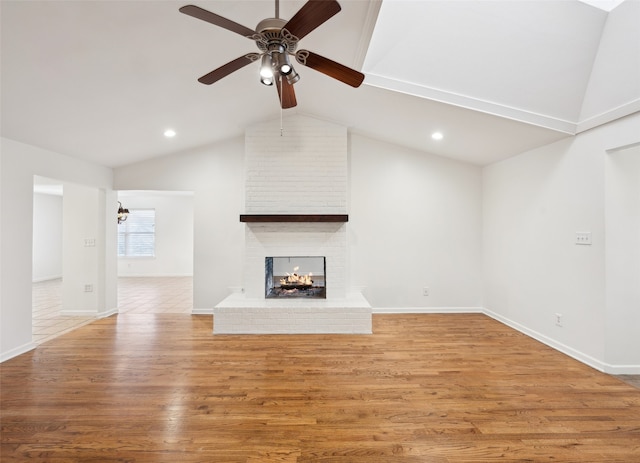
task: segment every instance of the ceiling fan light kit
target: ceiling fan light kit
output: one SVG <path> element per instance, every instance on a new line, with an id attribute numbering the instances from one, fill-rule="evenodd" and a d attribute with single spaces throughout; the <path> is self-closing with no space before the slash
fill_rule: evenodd
<path id="1" fill-rule="evenodd" d="M 262 62 L 260 70 L 260 75 L 265 78 L 273 78 L 274 74 L 273 72 L 271 58 L 268 54 L 264 54 L 262 57 Z"/>
<path id="2" fill-rule="evenodd" d="M 336 0 L 310 0 L 288 21 L 278 18 L 279 0 L 275 1 L 276 18 L 267 18 L 259 22 L 255 31 L 240 24 L 194 5 L 187 5 L 180 8 L 180 12 L 239 34 L 255 42 L 261 53 L 248 53 L 218 68 L 199 78 L 199 82 L 209 85 L 261 58 L 260 81 L 266 86 L 276 86 L 281 107 L 287 109 L 297 105 L 293 84 L 300 80 L 300 76 L 292 65 L 288 55 L 294 55 L 297 62 L 353 87 L 359 87 L 364 79 L 364 74 L 324 57 L 307 50 L 296 51 L 298 41 L 339 12 L 341 8 Z"/>

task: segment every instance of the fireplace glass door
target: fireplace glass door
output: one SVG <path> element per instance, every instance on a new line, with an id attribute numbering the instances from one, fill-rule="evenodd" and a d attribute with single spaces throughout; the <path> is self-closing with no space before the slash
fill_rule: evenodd
<path id="1" fill-rule="evenodd" d="M 265 298 L 326 298 L 326 262 L 324 256 L 288 256 L 284 257 L 265 257 Z"/>

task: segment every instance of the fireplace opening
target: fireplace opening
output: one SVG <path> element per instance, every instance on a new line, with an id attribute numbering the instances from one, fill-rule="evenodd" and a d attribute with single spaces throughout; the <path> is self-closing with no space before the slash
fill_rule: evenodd
<path id="1" fill-rule="evenodd" d="M 288 256 L 284 257 L 265 257 L 265 298 L 326 298 L 326 259 L 322 256 Z"/>

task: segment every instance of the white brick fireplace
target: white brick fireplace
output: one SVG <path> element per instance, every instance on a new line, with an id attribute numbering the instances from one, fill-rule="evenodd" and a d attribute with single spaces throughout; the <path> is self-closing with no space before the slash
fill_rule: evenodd
<path id="1" fill-rule="evenodd" d="M 214 333 L 371 333 L 371 308 L 361 294 L 350 290 L 348 283 L 347 258 L 347 222 L 326 222 L 317 216 L 345 215 L 347 207 L 348 170 L 347 157 L 347 132 L 345 127 L 306 117 L 297 116 L 284 120 L 282 133 L 279 120 L 257 125 L 247 130 L 245 137 L 245 216 L 245 250 L 243 270 L 243 291 L 231 295 L 214 308 Z M 265 299 L 265 257 L 324 256 L 326 260 L 326 299 Z M 293 215 L 301 216 L 294 221 L 276 222 L 251 222 L 250 218 L 260 215 Z M 319 221 L 312 222 L 306 221 L 309 217 Z"/>

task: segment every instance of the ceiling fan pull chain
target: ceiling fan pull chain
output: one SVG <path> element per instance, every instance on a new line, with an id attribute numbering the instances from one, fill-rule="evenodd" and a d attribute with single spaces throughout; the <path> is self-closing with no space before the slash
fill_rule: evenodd
<path id="1" fill-rule="evenodd" d="M 283 80 L 282 76 L 279 77 L 280 85 L 280 90 L 281 88 L 280 95 L 280 135 L 282 138 L 283 134 L 283 109 L 282 105 L 284 89 L 283 86 Z"/>

